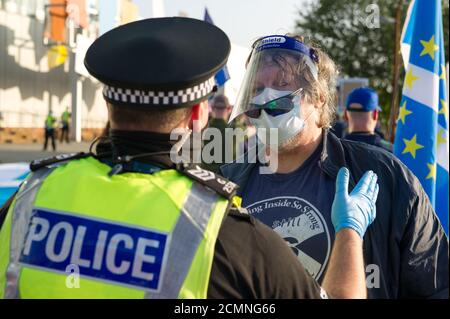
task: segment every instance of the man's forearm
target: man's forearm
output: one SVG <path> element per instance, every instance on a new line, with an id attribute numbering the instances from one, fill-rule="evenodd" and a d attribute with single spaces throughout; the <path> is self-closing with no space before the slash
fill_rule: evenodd
<path id="1" fill-rule="evenodd" d="M 362 240 L 356 232 L 351 229 L 346 228 L 339 231 L 336 236 L 331 257 L 325 277 L 322 286 L 332 298 L 367 298 L 367 291 L 365 281 L 365 276 L 362 246 Z"/>

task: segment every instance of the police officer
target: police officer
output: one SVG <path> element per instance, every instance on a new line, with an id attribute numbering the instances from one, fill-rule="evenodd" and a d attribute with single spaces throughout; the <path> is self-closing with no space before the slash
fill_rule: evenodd
<path id="1" fill-rule="evenodd" d="M 0 232 L 0 297 L 13 298 L 206 298 L 283 298 L 364 297 L 366 293 L 362 253 L 362 240 L 355 229 L 364 228 L 375 218 L 376 176 L 367 173 L 349 196 L 347 190 L 348 174 L 342 173 L 338 182 L 333 215 L 338 224 L 334 249 L 322 289 L 306 272 L 280 237 L 237 207 L 238 200 L 234 196 L 237 185 L 194 164 L 174 163 L 171 159 L 178 142 L 170 140 L 170 132 L 176 128 L 186 131 L 203 129 L 207 122 L 207 100 L 214 88 L 214 75 L 226 62 L 230 49 L 230 43 L 226 35 L 217 27 L 199 20 L 184 18 L 157 18 L 138 21 L 113 29 L 96 40 L 88 50 L 85 61 L 88 71 L 105 85 L 103 93 L 108 106 L 110 126 L 109 138 L 98 147 L 96 153 L 82 153 L 36 161 L 31 164 L 32 174 L 3 209 L 7 214 Z"/>
<path id="2" fill-rule="evenodd" d="M 53 151 L 56 151 L 55 134 L 55 127 L 56 119 L 53 115 L 52 111 L 50 109 L 49 112 L 45 120 L 45 139 L 43 149 L 45 152 L 47 149 L 48 141 L 50 138 L 52 145 Z"/>
<path id="3" fill-rule="evenodd" d="M 347 98 L 346 105 L 345 118 L 348 123 L 348 134 L 345 135 L 344 139 L 362 142 L 380 147 L 392 152 L 392 144 L 382 138 L 382 137 L 377 131 L 377 126 L 379 115 L 381 109 L 378 102 L 378 95 L 373 89 L 366 87 L 360 87 L 362 88 L 357 88 L 350 92 Z"/>
<path id="4" fill-rule="evenodd" d="M 62 144 L 65 139 L 66 143 L 69 143 L 69 132 L 70 126 L 69 128 L 69 123 L 71 116 L 71 114 L 68 107 L 67 106 L 65 110 L 61 115 L 61 126 L 62 124 L 61 131 L 60 141 Z"/>

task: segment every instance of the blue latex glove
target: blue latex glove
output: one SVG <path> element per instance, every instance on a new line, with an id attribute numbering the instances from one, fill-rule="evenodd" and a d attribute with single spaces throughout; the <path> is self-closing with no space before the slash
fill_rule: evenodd
<path id="1" fill-rule="evenodd" d="M 347 168 L 344 167 L 339 170 L 336 182 L 336 190 L 332 208 L 331 219 L 336 233 L 343 228 L 350 228 L 354 230 L 363 238 L 367 228 L 373 221 L 376 216 L 376 201 L 378 194 L 379 187 L 377 183 L 377 175 L 371 171 L 366 172 L 350 194 L 348 194 L 349 172 Z"/>

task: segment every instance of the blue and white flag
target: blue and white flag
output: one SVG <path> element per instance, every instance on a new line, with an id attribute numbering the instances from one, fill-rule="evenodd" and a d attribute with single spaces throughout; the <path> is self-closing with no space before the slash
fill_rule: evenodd
<path id="1" fill-rule="evenodd" d="M 220 87 L 224 85 L 226 81 L 228 81 L 230 78 L 227 66 L 225 65 L 222 69 L 218 71 L 218 72 L 215 76 L 215 81 L 217 86 Z M 213 21 L 210 15 L 209 14 L 208 10 L 205 6 L 204 19 L 205 23 L 206 22 L 214 25 Z"/>
<path id="2" fill-rule="evenodd" d="M 420 181 L 428 196 L 448 236 L 449 202 L 449 152 L 448 129 L 448 104 L 446 88 L 446 76 L 443 26 L 441 0 L 412 0 L 410 4 L 402 35 L 401 44 L 403 58 L 406 72 L 397 124 L 397 128 L 394 146 L 394 154 L 411 169 Z"/>

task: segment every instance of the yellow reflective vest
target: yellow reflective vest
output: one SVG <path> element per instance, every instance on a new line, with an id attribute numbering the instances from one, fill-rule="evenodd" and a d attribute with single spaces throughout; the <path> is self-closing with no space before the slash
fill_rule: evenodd
<path id="1" fill-rule="evenodd" d="M 110 176 L 111 167 L 91 157 L 73 160 L 60 165 L 47 166 L 34 172 L 21 187 L 9 210 L 0 234 L 0 297 L 7 298 L 206 298 L 216 241 L 220 227 L 229 205 L 229 200 L 200 183 L 172 169 L 160 171 L 152 174 L 126 173 Z M 198 171 L 197 176 L 206 176 Z"/>

